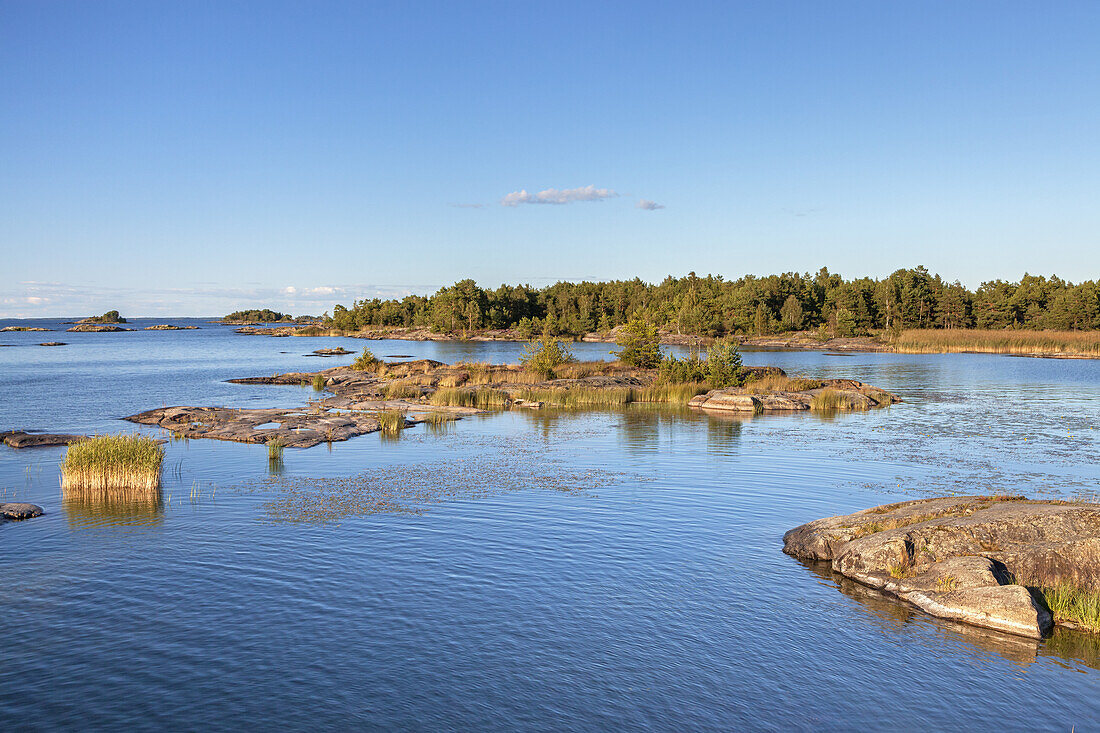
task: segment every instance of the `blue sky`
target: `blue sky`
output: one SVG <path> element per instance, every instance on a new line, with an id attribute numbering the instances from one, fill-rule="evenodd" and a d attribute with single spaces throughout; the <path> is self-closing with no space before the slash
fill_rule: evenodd
<path id="1" fill-rule="evenodd" d="M 241 306 L 267 306 L 312 313 L 363 296 L 428 292 L 466 276 L 488 285 L 716 272 L 727 277 L 827 267 L 847 275 L 880 275 L 917 263 L 973 286 L 986 279 L 1052 272 L 1075 281 L 1100 277 L 1100 4 L 1015 2 L 491 3 L 67 2 L 0 0 L 0 248 L 0 316 L 76 315 L 116 308 L 130 315 L 213 315 Z"/>

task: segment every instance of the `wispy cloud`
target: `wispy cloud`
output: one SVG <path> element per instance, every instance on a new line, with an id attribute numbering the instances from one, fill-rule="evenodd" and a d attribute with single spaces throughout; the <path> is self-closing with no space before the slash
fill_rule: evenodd
<path id="1" fill-rule="evenodd" d="M 478 209 L 485 208 L 486 204 L 476 203 L 452 203 L 448 205 L 455 208 L 474 209 Z"/>
<path id="2" fill-rule="evenodd" d="M 651 211 L 667 208 L 665 206 L 654 201 L 642 198 L 638 201 L 635 208 Z"/>
<path id="3" fill-rule="evenodd" d="M 501 205 L 511 207 L 519 206 L 521 204 L 546 204 L 561 205 L 578 202 L 591 201 L 598 201 L 618 197 L 618 193 L 613 190 L 605 188 L 597 188 L 591 184 L 584 187 L 569 189 L 548 189 L 535 193 L 529 193 L 526 189 L 507 194 L 500 201 Z"/>
<path id="4" fill-rule="evenodd" d="M 285 312 L 316 315 L 331 310 L 336 303 L 350 305 L 353 300 L 377 297 L 400 298 L 413 293 L 414 289 L 365 285 L 323 285 L 270 287 L 257 284 L 252 287 L 223 287 L 208 285 L 184 288 L 159 289 L 74 285 L 51 282 L 23 281 L 10 291 L 0 293 L 0 317 L 18 318 L 29 317 L 70 317 L 92 315 L 115 309 L 128 316 L 215 316 L 243 308 L 268 307 Z"/>

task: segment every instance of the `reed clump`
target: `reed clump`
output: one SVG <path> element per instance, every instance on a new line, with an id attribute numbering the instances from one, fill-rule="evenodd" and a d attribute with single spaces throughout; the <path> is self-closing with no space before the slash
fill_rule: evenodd
<path id="1" fill-rule="evenodd" d="M 119 498 L 126 498 L 126 492 L 157 490 L 160 485 L 161 468 L 163 460 L 163 447 L 151 438 L 138 435 L 107 435 L 93 437 L 70 445 L 61 466 L 63 492 L 91 491 L 107 495 L 117 494 Z"/>
<path id="2" fill-rule="evenodd" d="M 324 376 L 320 374 L 313 375 L 312 386 L 315 391 L 323 391 L 325 387 L 326 381 Z"/>
<path id="3" fill-rule="evenodd" d="M 398 410 L 382 410 L 377 415 L 383 434 L 395 434 L 406 427 L 406 419 L 405 412 Z"/>
<path id="4" fill-rule="evenodd" d="M 429 399 L 430 404 L 441 406 L 456 406 L 483 409 L 504 408 L 512 401 L 508 394 L 500 390 L 490 389 L 440 388 Z"/>
<path id="5" fill-rule="evenodd" d="M 1082 588 L 1068 581 L 1050 582 L 1038 578 L 1011 576 L 1010 582 L 1027 587 L 1034 595 L 1038 595 L 1045 603 L 1057 624 L 1070 626 L 1100 634 L 1100 591 Z"/>
<path id="6" fill-rule="evenodd" d="M 704 383 L 671 384 L 667 383 L 659 383 L 643 388 L 622 387 L 612 388 L 589 388 L 579 387 L 567 389 L 557 388 L 526 389 L 519 392 L 518 397 L 526 401 L 541 402 L 551 406 L 571 408 L 588 407 L 618 407 L 637 402 L 686 404 L 692 398 L 709 390 L 709 386 Z"/>
<path id="7" fill-rule="evenodd" d="M 867 403 L 856 399 L 853 395 L 831 388 L 826 388 L 815 394 L 811 401 L 811 409 L 818 411 L 853 410 L 867 409 Z"/>
<path id="8" fill-rule="evenodd" d="M 284 447 L 280 440 L 276 439 L 268 440 L 267 444 L 268 451 L 268 457 L 270 461 L 278 461 L 282 459 Z"/>
<path id="9" fill-rule="evenodd" d="M 746 393 L 759 394 L 774 392 L 799 392 L 822 388 L 823 384 L 820 380 L 800 378 L 793 378 L 782 375 L 768 374 L 746 383 L 743 388 Z"/>
<path id="10" fill-rule="evenodd" d="M 421 395 L 421 390 L 419 386 L 411 381 L 402 380 L 393 382 L 387 385 L 384 389 L 384 394 L 387 399 L 402 399 L 419 398 Z"/>
<path id="11" fill-rule="evenodd" d="M 976 352 L 1002 354 L 1050 354 L 1100 357 L 1100 331 L 985 330 L 975 329 L 914 329 L 903 331 L 891 342 L 895 350 L 904 353 Z"/>

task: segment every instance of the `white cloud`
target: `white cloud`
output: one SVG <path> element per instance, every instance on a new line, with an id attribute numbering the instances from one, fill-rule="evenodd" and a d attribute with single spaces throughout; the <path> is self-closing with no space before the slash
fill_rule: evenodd
<path id="1" fill-rule="evenodd" d="M 665 206 L 654 201 L 642 198 L 638 201 L 635 208 L 651 211 L 667 208 Z"/>
<path id="2" fill-rule="evenodd" d="M 593 184 L 584 187 L 569 189 L 547 189 L 534 194 L 527 192 L 525 189 L 507 194 L 500 201 L 501 205 L 513 207 L 523 204 L 549 204 L 560 205 L 584 201 L 598 201 L 619 196 L 614 190 L 603 188 L 597 189 Z"/>
<path id="3" fill-rule="evenodd" d="M 384 298 L 401 298 L 414 292 L 412 288 L 363 285 L 338 286 L 334 285 L 269 287 L 257 284 L 241 287 L 221 287 L 210 284 L 197 284 L 193 287 L 159 289 L 97 286 L 24 281 L 8 292 L 0 292 L 0 318 L 63 317 L 82 317 L 116 309 L 129 317 L 217 316 L 241 309 L 266 307 L 296 315 L 305 314 L 318 315 L 339 303 L 350 306 L 354 300 L 377 297 Z"/>

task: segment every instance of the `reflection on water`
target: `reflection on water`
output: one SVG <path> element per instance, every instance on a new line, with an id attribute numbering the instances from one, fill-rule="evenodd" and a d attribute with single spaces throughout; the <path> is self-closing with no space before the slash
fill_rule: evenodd
<path id="1" fill-rule="evenodd" d="M 833 585 L 845 596 L 855 601 L 871 622 L 879 625 L 885 634 L 895 635 L 910 624 L 928 625 L 935 629 L 945 644 L 965 644 L 981 652 L 995 654 L 1017 665 L 1024 666 L 1034 663 L 1040 657 L 1052 657 L 1074 662 L 1093 669 L 1100 669 L 1100 635 L 1085 633 L 1057 627 L 1050 636 L 1042 641 L 942 619 L 934 619 L 912 606 L 833 571 L 829 563 L 798 560 L 825 584 Z"/>
<path id="2" fill-rule="evenodd" d="M 68 489 L 63 492 L 62 507 L 72 528 L 108 525 L 159 525 L 164 521 L 163 493 L 161 488 L 129 492 L 126 496 L 116 492 L 112 493 L 75 491 Z"/>

